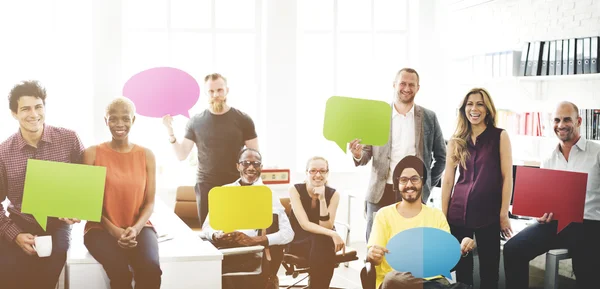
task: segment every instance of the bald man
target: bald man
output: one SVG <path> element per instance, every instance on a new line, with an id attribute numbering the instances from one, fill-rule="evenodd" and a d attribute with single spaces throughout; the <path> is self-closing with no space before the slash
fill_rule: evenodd
<path id="1" fill-rule="evenodd" d="M 600 265 L 600 193 L 600 144 L 585 140 L 580 134 L 582 119 L 579 115 L 577 106 L 569 102 L 561 102 L 557 107 L 553 117 L 554 131 L 559 140 L 559 144 L 553 151 L 541 164 L 541 168 L 588 173 L 583 223 L 572 223 L 557 234 L 557 221 L 552 219 L 552 212 L 548 212 L 538 219 L 538 223 L 528 227 L 510 239 L 504 246 L 504 263 L 506 275 L 506 288 L 517 289 L 528 288 L 529 273 L 529 261 L 551 249 L 562 248 L 567 248 L 572 258 L 573 268 L 576 278 L 577 288 L 598 288 L 594 276 Z M 570 192 L 558 192 L 568 199 Z"/>

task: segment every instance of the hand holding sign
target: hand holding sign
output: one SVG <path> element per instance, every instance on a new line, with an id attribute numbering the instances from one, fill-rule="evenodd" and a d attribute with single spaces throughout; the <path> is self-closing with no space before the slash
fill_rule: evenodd
<path id="1" fill-rule="evenodd" d="M 102 211 L 106 171 L 106 167 L 84 165 L 28 159 L 23 195 L 22 212 L 32 214 L 45 231 L 48 216 L 86 220 L 100 222 Z"/>
<path id="2" fill-rule="evenodd" d="M 200 91 L 199 85 L 193 77 L 182 70 L 170 67 L 158 67 L 145 70 L 132 76 L 125 84 L 123 90 L 123 95 L 134 102 L 138 114 L 150 117 L 162 117 L 166 115 L 183 115 L 189 118 L 189 109 L 195 105 L 199 97 Z"/>
<path id="3" fill-rule="evenodd" d="M 323 134 L 326 139 L 333 141 L 345 152 L 347 143 L 355 139 L 361 139 L 363 144 L 380 146 L 385 145 L 388 141 L 390 132 L 392 108 L 390 104 L 382 101 L 371 100 L 338 96 L 331 96 L 327 102 L 324 121 Z"/>
<path id="4" fill-rule="evenodd" d="M 551 219 L 558 220 L 557 234 L 559 232 L 572 222 L 583 222 L 587 182 L 588 177 L 587 173 L 581 173 L 537 168 L 518 166 L 516 172 L 512 213 L 516 215 L 536 217 L 542 217 L 547 213 L 552 213 Z M 551 216 L 547 215 L 545 219 Z"/>
<path id="5" fill-rule="evenodd" d="M 385 257 L 387 261 L 393 269 L 399 272 L 411 272 L 414 277 L 419 278 L 426 278 L 441 275 L 449 278 L 451 276 L 450 271 L 459 261 L 461 254 L 461 246 L 453 235 L 442 230 L 428 227 L 420 227 L 403 231 L 397 234 L 389 240 L 386 247 L 389 252 Z"/>
<path id="6" fill-rule="evenodd" d="M 232 232 L 236 230 L 251 229 L 267 229 L 272 223 L 272 192 L 267 186 L 224 186 L 222 187 L 216 187 L 210 190 L 208 198 L 209 203 L 209 220 L 210 226 L 214 229 L 226 232 Z"/>

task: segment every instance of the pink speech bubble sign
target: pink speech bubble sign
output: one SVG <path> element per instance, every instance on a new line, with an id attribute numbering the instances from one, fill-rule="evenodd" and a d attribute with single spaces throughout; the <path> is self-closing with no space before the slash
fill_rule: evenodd
<path id="1" fill-rule="evenodd" d="M 189 118 L 189 109 L 195 105 L 198 100 L 200 92 L 199 84 L 191 75 L 184 71 L 176 68 L 168 67 L 157 67 L 142 71 L 132 76 L 125 84 L 123 88 L 123 96 L 128 98 L 134 102 L 137 112 L 141 115 L 151 117 L 162 117 L 168 114 L 173 115 L 182 115 Z"/>

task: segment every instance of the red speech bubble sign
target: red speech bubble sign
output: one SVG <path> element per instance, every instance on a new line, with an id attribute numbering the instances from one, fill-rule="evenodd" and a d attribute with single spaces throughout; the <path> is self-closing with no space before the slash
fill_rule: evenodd
<path id="1" fill-rule="evenodd" d="M 553 219 L 558 220 L 558 232 L 562 231 L 566 226 L 572 222 L 583 222 L 584 210 L 588 175 L 584 173 L 526 167 L 517 167 L 514 192 L 513 209 L 513 214 L 518 215 L 535 217 L 539 217 L 546 213 L 553 213 Z"/>

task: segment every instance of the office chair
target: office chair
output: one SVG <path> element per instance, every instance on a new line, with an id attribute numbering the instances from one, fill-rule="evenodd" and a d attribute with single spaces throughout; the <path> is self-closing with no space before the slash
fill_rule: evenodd
<path id="1" fill-rule="evenodd" d="M 276 245 L 265 247 L 257 244 L 257 246 L 226 248 L 220 248 L 219 250 L 224 256 L 222 277 L 229 277 L 264 275 L 264 282 L 276 282 L 270 284 L 278 287 L 278 281 L 273 281 L 271 276 L 276 275 L 283 258 L 284 250 L 284 246 Z M 229 282 L 234 284 L 238 284 L 236 288 L 240 286 L 259 286 L 263 287 L 263 285 L 258 285 L 253 282 L 263 282 L 263 279 L 250 279 L 244 278 L 240 279 L 236 278 L 238 280 L 224 278 L 223 282 Z M 273 233 L 279 231 L 279 219 L 277 214 L 273 214 L 273 219 L 270 227 L 259 232 L 260 236 Z"/>
<path id="2" fill-rule="evenodd" d="M 282 265 L 285 269 L 285 274 L 294 278 L 298 277 L 299 274 L 310 272 L 310 268 L 306 259 L 302 257 L 286 253 L 283 259 Z M 336 269 L 343 262 L 347 268 L 350 261 L 358 260 L 357 254 L 356 250 L 346 246 L 345 256 L 338 252 L 336 255 Z M 280 198 L 280 201 L 285 209 L 287 215 L 290 217 L 291 213 L 291 207 L 290 198 Z M 308 278 L 309 285 L 310 285 L 310 275 L 307 275 L 291 285 L 286 287 L 287 289 L 296 287 L 309 288 L 309 286 L 303 286 L 297 284 Z M 350 229 L 348 225 L 344 223 L 335 221 L 335 224 L 346 229 L 346 237 L 345 241 L 347 245 L 349 239 Z M 329 287 L 334 289 L 336 287 Z"/>
<path id="3" fill-rule="evenodd" d="M 198 207 L 197 207 L 195 191 L 193 186 L 178 186 L 176 193 L 176 200 L 174 208 L 174 213 L 199 236 L 203 238 L 205 234 L 202 231 L 202 224 L 200 224 L 198 214 Z"/>
<path id="4" fill-rule="evenodd" d="M 244 268 L 247 270 L 237 271 L 226 271 L 222 272 L 222 277 L 233 276 L 257 275 L 262 273 L 262 262 L 259 260 L 263 258 L 263 253 L 264 247 L 259 245 L 258 246 L 242 247 L 219 249 L 219 250 L 224 256 L 224 258 L 235 258 L 239 256 L 239 260 L 246 260 L 249 258 L 242 258 L 249 255 L 256 255 L 257 260 L 254 264 L 250 264 L 251 268 Z"/>

